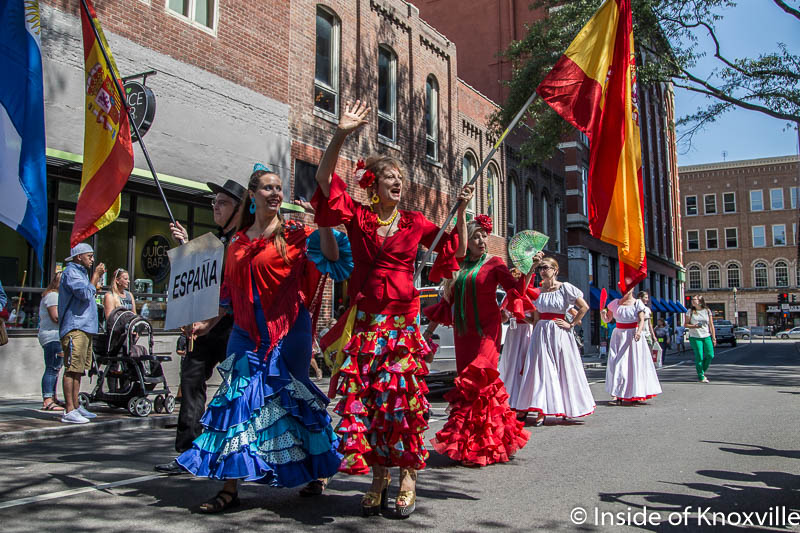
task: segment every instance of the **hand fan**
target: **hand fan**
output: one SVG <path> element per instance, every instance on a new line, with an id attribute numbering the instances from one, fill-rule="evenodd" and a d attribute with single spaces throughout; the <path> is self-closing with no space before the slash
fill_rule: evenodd
<path id="1" fill-rule="evenodd" d="M 600 310 L 605 309 L 608 296 L 607 290 L 604 287 L 601 291 L 599 306 Z"/>
<path id="2" fill-rule="evenodd" d="M 524 230 L 514 235 L 510 241 L 509 246 L 509 254 L 514 265 L 517 268 L 524 274 L 528 274 L 531 270 L 533 257 L 539 252 L 543 250 L 549 239 L 547 235 L 531 230 Z"/>

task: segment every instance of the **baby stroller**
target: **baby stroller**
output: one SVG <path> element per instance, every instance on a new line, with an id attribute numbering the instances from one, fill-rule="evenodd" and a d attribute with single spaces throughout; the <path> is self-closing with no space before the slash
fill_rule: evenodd
<path id="1" fill-rule="evenodd" d="M 173 359 L 169 356 L 154 356 L 152 327 L 149 321 L 129 310 L 119 308 L 114 310 L 107 321 L 105 332 L 94 337 L 93 346 L 95 358 L 95 367 L 92 372 L 97 374 L 97 383 L 91 393 L 80 393 L 79 400 L 82 406 L 87 407 L 92 402 L 104 402 L 110 405 L 128 409 L 132 416 L 147 417 L 154 408 L 157 413 L 173 413 L 175 406 L 175 399 L 168 386 L 161 363 Z M 148 339 L 143 343 L 145 335 Z"/>

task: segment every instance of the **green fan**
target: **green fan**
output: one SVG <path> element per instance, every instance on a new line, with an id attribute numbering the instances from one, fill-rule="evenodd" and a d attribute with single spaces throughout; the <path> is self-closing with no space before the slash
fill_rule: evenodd
<path id="1" fill-rule="evenodd" d="M 525 274 L 527 274 L 531 271 L 533 257 L 538 253 L 543 250 L 549 240 L 548 236 L 539 232 L 531 230 L 524 230 L 514 235 L 511 239 L 509 245 L 509 254 L 515 267 Z"/>

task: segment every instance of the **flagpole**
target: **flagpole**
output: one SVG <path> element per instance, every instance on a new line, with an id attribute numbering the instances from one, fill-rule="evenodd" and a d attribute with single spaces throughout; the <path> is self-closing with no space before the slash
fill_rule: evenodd
<path id="1" fill-rule="evenodd" d="M 538 94 L 535 90 L 532 94 L 514 117 L 511 122 L 496 142 L 472 177 L 465 185 L 473 185 L 486 167 L 506 137 L 515 127 L 528 108 L 532 105 Z M 415 272 L 413 279 L 414 283 L 419 280 L 421 273 L 427 262 L 432 252 L 436 247 L 449 224 L 457 213 L 461 200 L 457 200 L 440 229 L 432 243 L 427 249 L 422 259 L 421 263 Z"/>
<path id="2" fill-rule="evenodd" d="M 134 120 L 132 109 L 127 103 L 124 92 L 116 76 L 109 57 L 101 39 L 93 18 L 90 13 L 86 0 L 81 0 L 81 4 L 86 14 L 96 39 L 98 46 L 102 53 L 111 74 L 113 81 L 122 103 L 129 117 L 129 121 L 139 143 L 146 160 L 147 164 L 161 197 L 170 220 L 174 225 L 176 222 L 151 160 L 147 149 L 139 132 L 139 129 Z"/>

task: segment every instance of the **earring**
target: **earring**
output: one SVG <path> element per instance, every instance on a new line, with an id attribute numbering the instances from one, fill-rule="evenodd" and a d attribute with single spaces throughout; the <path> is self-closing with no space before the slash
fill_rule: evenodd
<path id="1" fill-rule="evenodd" d="M 251 202 L 249 207 L 249 211 L 251 214 L 255 214 L 256 210 L 256 204 L 254 198 L 251 197 Z"/>
<path id="2" fill-rule="evenodd" d="M 376 192 L 375 194 L 373 194 L 370 200 L 372 204 L 376 204 L 380 202 L 380 199 Z"/>

